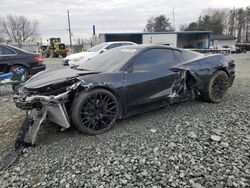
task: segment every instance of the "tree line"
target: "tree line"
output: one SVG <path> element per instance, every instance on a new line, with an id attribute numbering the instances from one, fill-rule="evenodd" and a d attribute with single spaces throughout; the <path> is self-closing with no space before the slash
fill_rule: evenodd
<path id="1" fill-rule="evenodd" d="M 237 38 L 237 42 L 241 42 L 244 35 L 245 37 L 246 42 L 250 42 L 246 40 L 250 37 L 249 35 L 248 37 L 250 28 L 250 7 L 245 7 L 247 8 L 219 9 L 207 9 L 203 11 L 203 15 L 199 16 L 198 20 L 195 22 L 191 22 L 188 26 L 184 25 L 182 25 L 180 29 L 184 31 L 193 31 L 197 30 L 204 31 L 212 31 L 213 36 L 214 35 L 223 35 L 221 34 L 234 36 Z"/>
<path id="2" fill-rule="evenodd" d="M 203 13 L 199 16 L 197 21 L 186 24 L 180 26 L 180 31 L 211 31 L 213 35 L 229 35 L 237 37 L 237 42 L 242 42 L 242 38 L 244 42 L 250 42 L 250 7 L 245 8 L 221 9 L 210 8 L 202 11 Z M 156 17 L 150 17 L 147 21 L 144 31 L 147 32 L 160 32 L 173 31 L 174 29 L 171 24 L 168 17 L 167 19 L 165 15 L 160 15 Z M 244 40 L 243 38 L 244 35 Z"/>

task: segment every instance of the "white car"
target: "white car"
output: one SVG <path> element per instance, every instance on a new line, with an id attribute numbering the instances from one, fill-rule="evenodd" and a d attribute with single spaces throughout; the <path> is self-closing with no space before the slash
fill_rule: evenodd
<path id="1" fill-rule="evenodd" d="M 111 42 L 101 43 L 87 50 L 86 52 L 82 52 L 69 55 L 65 58 L 63 60 L 63 65 L 66 66 L 68 65 L 71 66 L 79 65 L 91 59 L 104 52 L 114 48 L 126 45 L 136 45 L 136 43 L 125 41 L 120 41 L 118 42 Z"/>

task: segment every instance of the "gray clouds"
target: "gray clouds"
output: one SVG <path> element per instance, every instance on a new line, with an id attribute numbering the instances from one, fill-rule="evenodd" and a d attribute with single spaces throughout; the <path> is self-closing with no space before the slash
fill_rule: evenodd
<path id="1" fill-rule="evenodd" d="M 210 7 L 217 8 L 228 8 L 246 6 L 250 4 L 248 0 L 209 0 L 176 0 L 172 1 L 166 0 L 135 0 L 137 1 L 129 0 L 77 0 L 73 1 L 63 0 L 57 0 L 53 1 L 45 0 L 1 0 L 0 11 L 1 9 L 0 16 L 10 14 L 23 15 L 31 19 L 37 19 L 40 24 L 39 29 L 41 34 L 44 38 L 50 36 L 56 36 L 65 38 L 67 41 L 67 18 L 66 13 L 67 9 L 70 9 L 73 38 L 81 37 L 81 38 L 89 36 L 91 33 L 92 25 L 95 24 L 97 29 L 97 33 L 104 32 L 134 32 L 142 31 L 146 23 L 147 19 L 151 16 L 162 14 L 166 15 L 172 23 L 172 12 L 175 7 L 175 24 L 177 29 L 179 29 L 179 25 L 191 22 L 196 20 L 200 14 L 202 10 Z"/>

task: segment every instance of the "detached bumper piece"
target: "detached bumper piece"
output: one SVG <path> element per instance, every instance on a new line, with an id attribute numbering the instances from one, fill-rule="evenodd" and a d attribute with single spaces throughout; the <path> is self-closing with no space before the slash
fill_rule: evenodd
<path id="1" fill-rule="evenodd" d="M 70 123 L 69 118 L 65 106 L 65 102 L 66 102 L 71 91 L 76 90 L 81 83 L 77 82 L 72 85 L 64 92 L 60 94 L 51 96 L 39 95 L 35 94 L 31 95 L 32 94 L 23 93 L 19 95 L 14 96 L 14 100 L 17 107 L 21 109 L 26 111 L 26 116 L 23 121 L 19 130 L 15 143 L 14 151 L 7 156 L 3 164 L 2 169 L 4 170 L 11 166 L 22 152 L 25 147 L 32 146 L 34 145 L 37 135 L 41 125 L 46 118 L 55 123 L 65 128 L 70 128 Z"/>

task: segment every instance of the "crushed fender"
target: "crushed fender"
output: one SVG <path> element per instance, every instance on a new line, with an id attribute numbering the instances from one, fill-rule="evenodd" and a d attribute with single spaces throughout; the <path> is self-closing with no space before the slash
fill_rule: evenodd
<path id="1" fill-rule="evenodd" d="M 194 100 L 196 93 L 198 92 L 195 87 L 200 83 L 200 82 L 199 78 L 187 68 L 183 68 L 179 69 L 176 68 L 172 70 L 176 72 L 178 71 L 178 73 L 175 80 L 172 85 L 171 89 L 171 93 L 168 96 L 170 103 L 175 103 L 182 102 L 190 100 Z"/>

